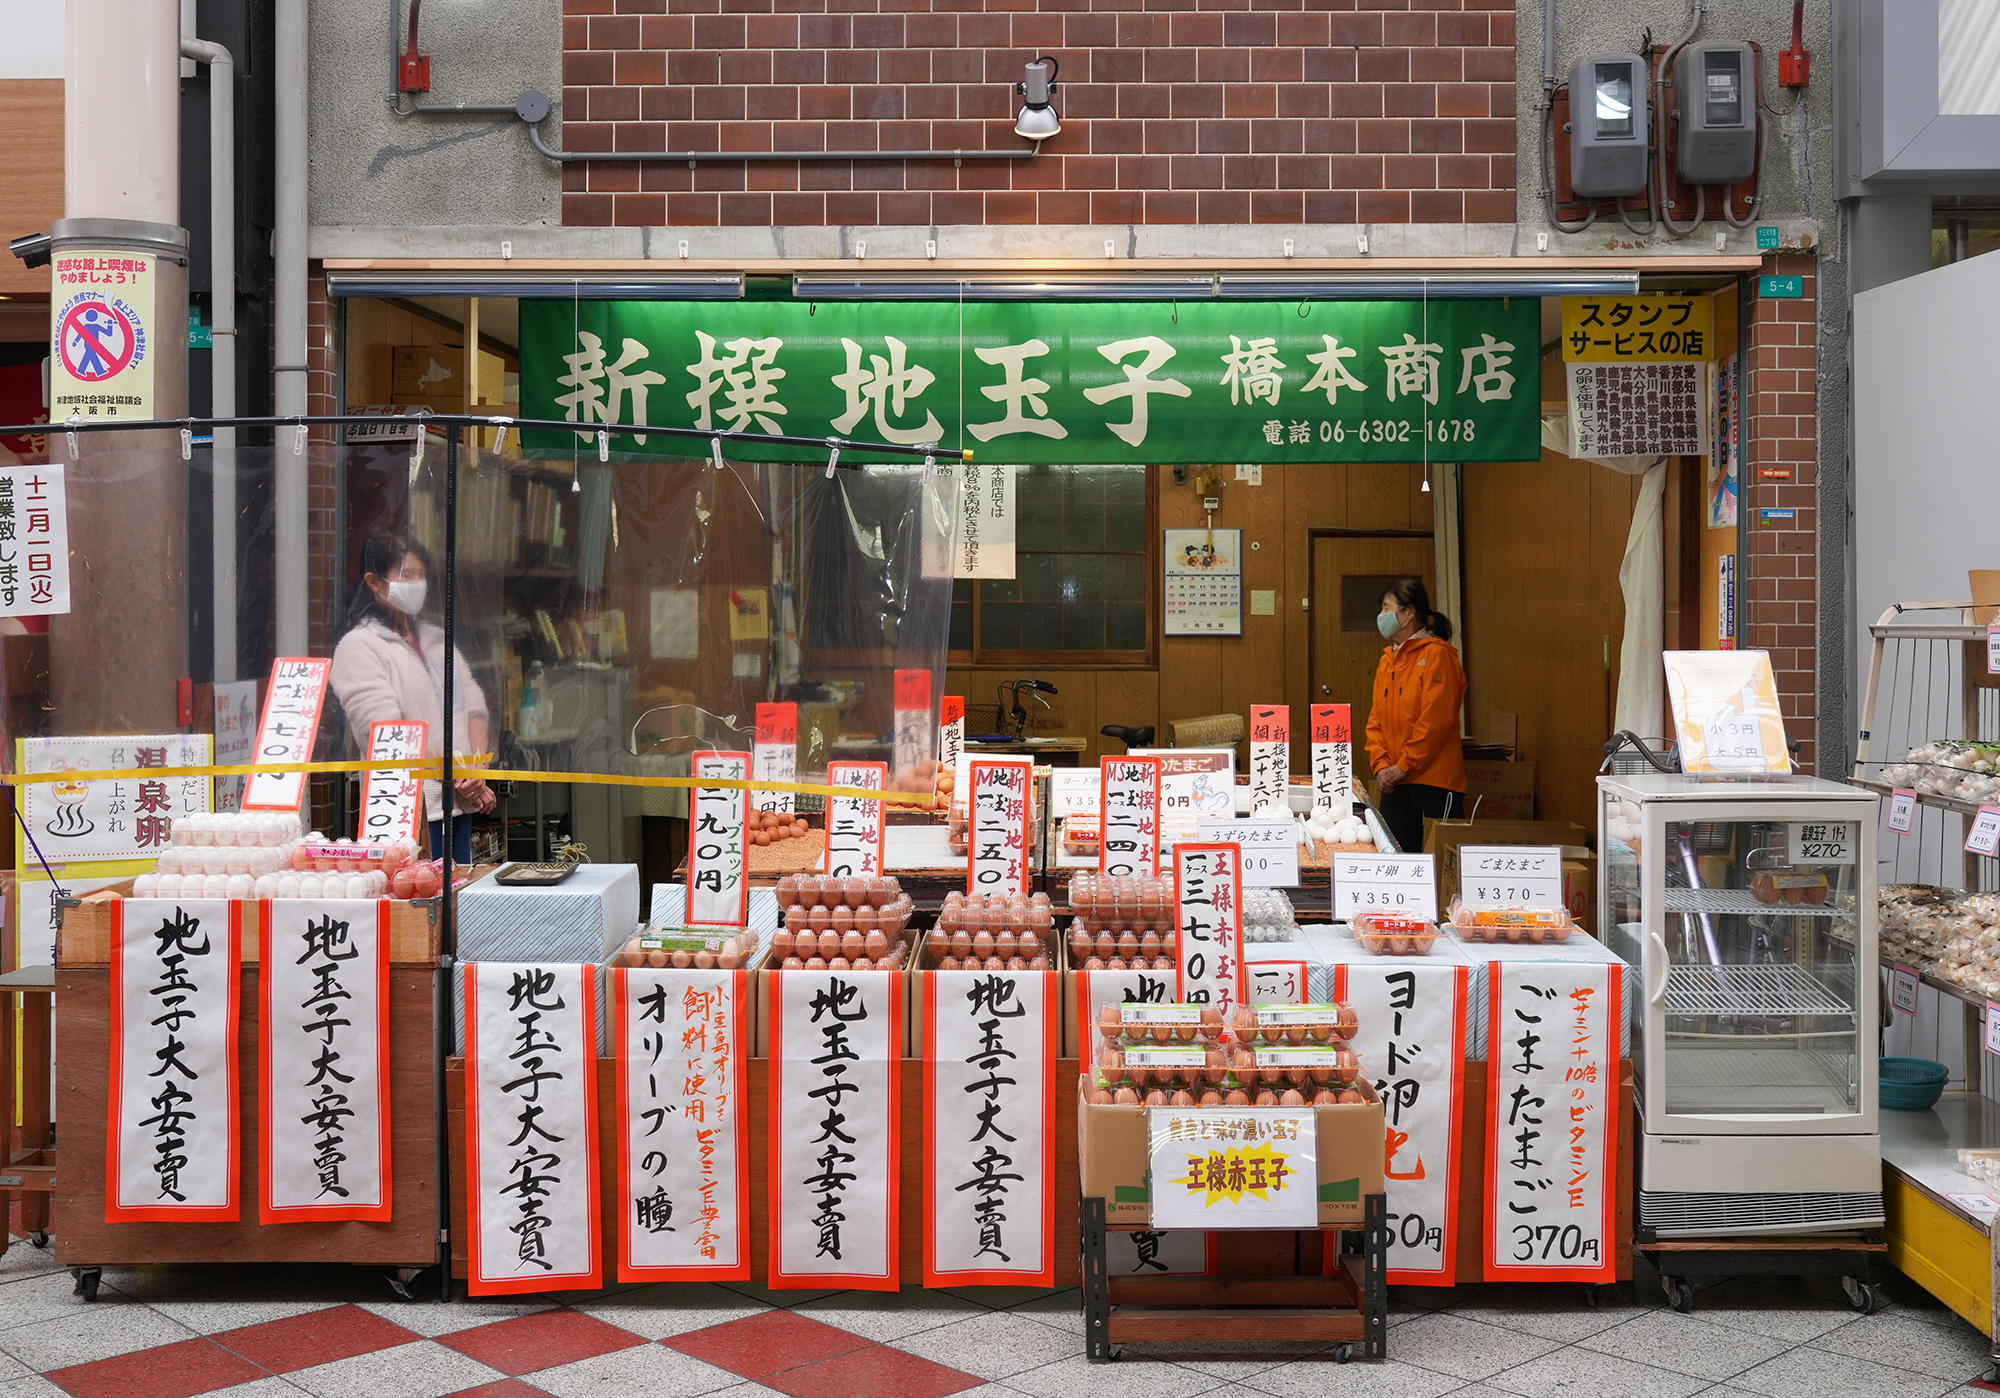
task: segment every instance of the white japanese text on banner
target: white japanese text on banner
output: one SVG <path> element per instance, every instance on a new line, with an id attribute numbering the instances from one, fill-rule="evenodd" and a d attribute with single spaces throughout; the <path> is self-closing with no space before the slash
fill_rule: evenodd
<path id="1" fill-rule="evenodd" d="M 328 683 L 331 661 L 324 658 L 279 658 L 274 660 L 256 744 L 255 761 L 260 764 L 301 764 L 310 760 Z M 243 810 L 298 811 L 302 798 L 306 774 L 296 773 L 256 773 L 251 777 L 242 804 Z"/>
<path id="2" fill-rule="evenodd" d="M 1029 875 L 1029 838 L 1033 764 L 1025 759 L 978 760 L 970 764 L 971 789 L 968 794 L 967 893 L 1021 893 Z"/>
<path id="3" fill-rule="evenodd" d="M 1226 1024 L 1232 1009 L 1247 999 L 1242 953 L 1240 851 L 1235 844 L 1178 844 L 1173 849 L 1179 952 L 1178 1001 L 1216 1006 Z"/>
<path id="4" fill-rule="evenodd" d="M 745 926 L 748 900 L 747 849 L 750 792 L 743 788 L 695 786 L 689 833 L 689 898 L 686 923 L 691 926 Z M 696 752 L 690 757 L 693 778 L 747 781 L 750 775 L 750 753 L 738 752 Z"/>
<path id="5" fill-rule="evenodd" d="M 860 797 L 834 796 L 827 798 L 827 834 L 823 872 L 848 877 L 870 877 L 880 875 L 884 865 L 884 802 Z M 886 764 L 879 762 L 833 762 L 827 766 L 828 785 L 883 791 L 889 778 Z"/>
<path id="6" fill-rule="evenodd" d="M 1102 824 L 1099 855 L 1099 871 L 1115 877 L 1157 875 L 1159 858 L 1160 761 L 1156 758 L 1105 757 L 1100 766 Z"/>

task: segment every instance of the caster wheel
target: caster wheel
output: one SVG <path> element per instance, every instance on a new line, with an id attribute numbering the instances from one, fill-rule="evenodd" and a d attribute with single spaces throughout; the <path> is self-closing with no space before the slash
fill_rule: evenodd
<path id="1" fill-rule="evenodd" d="M 1333 1358 L 1335 1363 L 1343 1365 L 1349 1363 L 1353 1357 L 1353 1346 L 1351 1342 L 1340 1342 L 1334 1347 Z"/>
<path id="2" fill-rule="evenodd" d="M 1602 1284 L 1596 1283 L 1588 1283 L 1582 1287 L 1582 1299 L 1587 1308 L 1595 1309 L 1600 1306 L 1604 1289 Z"/>
<path id="3" fill-rule="evenodd" d="M 1677 1312 L 1685 1314 L 1694 1311 L 1694 1295 L 1691 1287 L 1685 1280 L 1674 1279 L 1668 1291 L 1671 1306 Z"/>
<path id="4" fill-rule="evenodd" d="M 2000 1358 L 1995 1358 L 1987 1370 L 1981 1377 L 1981 1381 L 1991 1385 L 2000 1386 Z"/>
<path id="5" fill-rule="evenodd" d="M 418 1268 L 395 1268 L 385 1274 L 385 1280 L 394 1294 L 405 1300 L 415 1300 L 413 1286 L 424 1269 Z"/>
<path id="6" fill-rule="evenodd" d="M 94 1302 L 97 1297 L 101 1281 L 101 1268 L 84 1268 L 74 1270 L 75 1282 L 73 1294 L 82 1297 L 85 1302 Z"/>
<path id="7" fill-rule="evenodd" d="M 47 1249 L 50 1244 L 50 1237 L 46 1231 L 36 1230 L 29 1235 L 30 1242 L 36 1249 Z"/>
<path id="8" fill-rule="evenodd" d="M 1876 1309 L 1879 1299 L 1878 1294 L 1873 1286 L 1867 1281 L 1851 1277 L 1843 1277 L 1841 1282 L 1851 1308 L 1864 1315 L 1869 1314 Z"/>

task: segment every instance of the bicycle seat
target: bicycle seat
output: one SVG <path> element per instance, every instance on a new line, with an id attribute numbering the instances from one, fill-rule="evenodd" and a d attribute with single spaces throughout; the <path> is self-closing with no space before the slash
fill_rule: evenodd
<path id="1" fill-rule="evenodd" d="M 1115 725 L 1106 725 L 1099 730 L 1102 735 L 1119 740 L 1129 749 L 1150 746 L 1153 742 L 1156 730 L 1154 726 L 1130 727 Z"/>

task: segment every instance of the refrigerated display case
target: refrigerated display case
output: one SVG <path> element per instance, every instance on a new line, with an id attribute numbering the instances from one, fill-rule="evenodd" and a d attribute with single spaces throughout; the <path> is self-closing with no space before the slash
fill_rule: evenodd
<path id="1" fill-rule="evenodd" d="M 1876 795 L 1852 787 L 1805 777 L 1723 780 L 1651 774 L 1600 777 L 1600 905 L 1607 943 L 1642 972 L 1643 992 L 1633 1007 L 1641 1129 L 1639 1228 L 1656 1238 L 1780 1235 L 1872 1228 L 1884 1223 L 1877 1102 Z"/>

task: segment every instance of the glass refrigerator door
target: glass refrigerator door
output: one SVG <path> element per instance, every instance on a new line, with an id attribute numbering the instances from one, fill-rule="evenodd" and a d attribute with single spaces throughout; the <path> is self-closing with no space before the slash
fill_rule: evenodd
<path id="1" fill-rule="evenodd" d="M 1876 976 L 1856 963 L 1864 916 L 1862 871 L 1873 863 L 1873 824 L 1825 817 L 1856 814 L 1854 806 L 1701 805 L 1661 802 L 1648 807 L 1645 868 L 1646 1100 L 1647 1129 L 1732 1134 L 1864 1133 L 1875 1129 L 1873 1006 Z"/>

